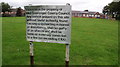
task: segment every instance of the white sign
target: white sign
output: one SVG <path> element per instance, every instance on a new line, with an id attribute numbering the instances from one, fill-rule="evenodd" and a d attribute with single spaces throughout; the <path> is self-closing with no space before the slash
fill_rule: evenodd
<path id="1" fill-rule="evenodd" d="M 46 42 L 57 43 L 70 44 L 71 42 L 71 6 L 69 5 L 42 5 L 40 6 L 25 6 L 26 14 L 26 19 L 27 23 L 26 26 L 27 30 L 26 31 L 26 37 L 28 41 L 42 42 Z"/>

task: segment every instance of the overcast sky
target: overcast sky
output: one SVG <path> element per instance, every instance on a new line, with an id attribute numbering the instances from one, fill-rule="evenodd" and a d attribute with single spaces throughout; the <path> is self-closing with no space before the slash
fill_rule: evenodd
<path id="1" fill-rule="evenodd" d="M 72 6 L 72 10 L 80 10 L 81 11 L 86 10 L 93 11 L 102 12 L 103 7 L 109 3 L 110 3 L 114 0 L 0 0 L 0 2 L 4 2 L 8 3 L 15 8 L 16 6 L 16 8 L 20 7 L 24 8 L 23 7 L 30 4 L 36 5 L 39 4 L 39 5 L 43 4 L 47 5 L 49 4 L 52 5 L 50 4 L 55 5 L 65 5 L 66 3 L 70 3 Z"/>

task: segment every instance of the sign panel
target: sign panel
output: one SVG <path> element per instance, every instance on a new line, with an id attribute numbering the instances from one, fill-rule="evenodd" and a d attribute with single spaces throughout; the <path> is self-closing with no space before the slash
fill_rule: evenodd
<path id="1" fill-rule="evenodd" d="M 26 14 L 26 22 L 27 20 L 26 27 L 26 37 L 28 41 L 41 42 L 46 42 L 57 43 L 70 44 L 71 42 L 71 6 L 69 5 L 41 5 L 39 6 L 25 6 Z"/>

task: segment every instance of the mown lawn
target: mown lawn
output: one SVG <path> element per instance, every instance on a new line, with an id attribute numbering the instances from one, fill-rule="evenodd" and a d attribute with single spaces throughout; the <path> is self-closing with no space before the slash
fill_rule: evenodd
<path id="1" fill-rule="evenodd" d="M 1 23 L 2 19 L 1 17 L 0 20 L 0 67 L 2 64 L 2 21 Z"/>
<path id="2" fill-rule="evenodd" d="M 72 18 L 72 29 L 71 36 L 70 55 L 70 65 L 114 65 L 118 64 L 118 21 L 108 20 L 102 19 L 98 19 L 80 18 Z M 2 18 L 2 53 L 3 51 L 2 58 L 2 64 L 5 65 L 29 65 L 29 42 L 26 41 L 26 22 L 25 17 L 6 17 Z M 37 65 L 64 65 L 65 59 L 65 46 L 64 44 L 48 43 L 34 43 L 35 63 Z"/>

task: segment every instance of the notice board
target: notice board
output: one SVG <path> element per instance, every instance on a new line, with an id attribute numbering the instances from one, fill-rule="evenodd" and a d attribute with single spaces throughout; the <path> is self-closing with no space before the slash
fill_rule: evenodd
<path id="1" fill-rule="evenodd" d="M 26 14 L 26 38 L 28 41 L 39 42 L 46 42 L 55 43 L 70 44 L 71 42 L 71 5 L 38 5 L 36 6 L 25 6 Z"/>

